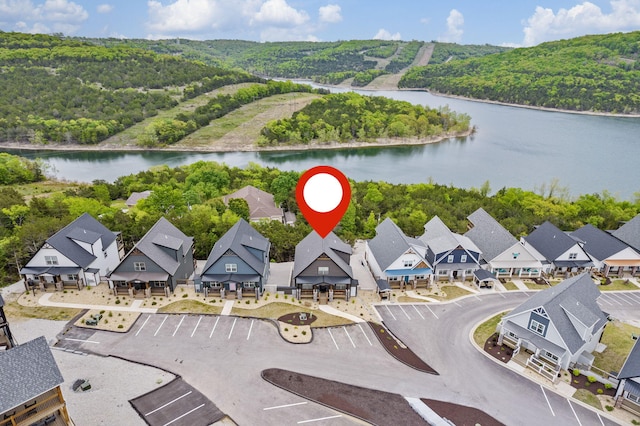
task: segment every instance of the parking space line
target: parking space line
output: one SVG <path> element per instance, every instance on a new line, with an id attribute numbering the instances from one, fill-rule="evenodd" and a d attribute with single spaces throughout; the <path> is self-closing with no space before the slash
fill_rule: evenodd
<path id="1" fill-rule="evenodd" d="M 192 392 L 193 391 L 188 391 L 188 392 L 178 397 L 173 400 L 168 402 L 161 406 L 153 410 L 148 413 L 144 414 L 145 417 L 150 415 L 160 410 L 177 401 L 191 394 Z"/>
<path id="2" fill-rule="evenodd" d="M 616 298 L 621 300 L 626 303 L 630 305 L 632 305 L 634 304 L 630 302 L 624 298 L 619 294 L 615 294 L 615 293 L 611 295 L 614 296 L 616 296 Z"/>
<path id="3" fill-rule="evenodd" d="M 607 304 L 608 305 L 612 305 L 612 302 L 609 301 L 603 297 L 599 297 L 598 301 L 599 300 L 602 301 L 602 302 Z"/>
<path id="4" fill-rule="evenodd" d="M 499 291 L 495 292 L 500 295 L 502 298 L 506 299 L 506 296 Z"/>
<path id="5" fill-rule="evenodd" d="M 606 426 L 605 425 L 601 417 L 597 412 L 596 414 L 602 426 Z"/>
<path id="6" fill-rule="evenodd" d="M 98 344 L 101 342 L 90 340 L 86 340 L 71 338 L 64 338 L 64 340 L 79 342 L 88 343 Z"/>
<path id="7" fill-rule="evenodd" d="M 608 300 L 619 305 L 622 305 L 622 303 L 616 299 L 610 294 L 603 294 L 603 298 L 604 297 L 606 296 Z"/>
<path id="8" fill-rule="evenodd" d="M 336 416 L 331 416 L 320 418 L 298 421 L 297 424 L 301 424 L 314 422 L 331 419 L 338 418 L 342 417 L 342 415 L 334 415 Z"/>
<path id="9" fill-rule="evenodd" d="M 289 404 L 277 406 L 275 406 L 263 408 L 263 411 L 276 409 L 292 407 L 293 406 L 303 405 L 309 403 L 306 401 L 302 401 L 304 402 L 301 402 Z"/>
<path id="10" fill-rule="evenodd" d="M 339 348 L 335 339 L 332 333 L 331 332 L 331 331 L 328 327 L 327 331 L 329 332 L 331 339 L 332 339 L 335 346 L 338 351 L 339 349 Z"/>
<path id="11" fill-rule="evenodd" d="M 418 314 L 424 321 L 425 318 L 424 317 L 419 311 L 416 306 L 417 305 L 412 305 L 415 310 Z"/>
<path id="12" fill-rule="evenodd" d="M 569 399 L 567 399 L 567 401 L 579 425 L 580 426 L 582 426 L 582 423 L 581 423 L 579 418 L 578 418 L 577 414 L 574 409 L 572 404 L 571 403 Z"/>
<path id="13" fill-rule="evenodd" d="M 254 322 L 253 318 L 251 321 L 251 322 L 247 337 L 247 340 L 249 340 L 251 333 Z"/>
<path id="14" fill-rule="evenodd" d="M 198 320 L 198 321 L 193 330 L 190 337 L 193 337 L 203 317 L 202 315 L 201 315 Z"/>
<path id="15" fill-rule="evenodd" d="M 183 315 L 179 323 L 174 331 L 172 335 L 172 337 L 175 336 L 175 335 L 180 327 L 186 316 L 187 315 Z"/>
<path id="16" fill-rule="evenodd" d="M 386 308 L 389 313 L 393 318 L 395 321 L 396 319 L 396 318 L 391 311 L 388 305 L 385 305 Z"/>
<path id="17" fill-rule="evenodd" d="M 371 341 L 366 334 L 363 329 L 361 325 L 362 324 L 358 324 L 358 326 L 369 343 L 371 347 L 372 346 L 372 342 Z"/>
<path id="18" fill-rule="evenodd" d="M 407 313 L 402 306 L 403 305 L 398 305 L 407 318 L 408 319 L 410 320 L 411 319 L 409 315 Z"/>
<path id="19" fill-rule="evenodd" d="M 477 299 L 478 300 L 483 300 L 476 294 L 475 293 L 473 297 Z"/>
<path id="20" fill-rule="evenodd" d="M 631 292 L 633 293 L 626 293 L 624 294 L 635 302 L 637 303 L 639 301 L 638 296 L 638 295 L 639 294 Z"/>
<path id="21" fill-rule="evenodd" d="M 633 302 L 626 302 L 632 304 L 637 303 L 637 301 L 630 295 L 626 293 L 619 293 L 618 295 L 625 298 L 625 299 L 622 300 L 628 301 L 626 300 L 629 299 Z"/>
<path id="22" fill-rule="evenodd" d="M 159 326 L 154 334 L 154 336 L 156 336 L 167 319 L 168 318 L 168 314 L 167 316 L 166 314 L 163 320 Z"/>
<path id="23" fill-rule="evenodd" d="M 430 305 L 425 304 L 425 305 L 429 311 L 433 314 L 436 319 L 439 319 L 437 315 L 435 313 L 429 306 Z"/>
<path id="24" fill-rule="evenodd" d="M 142 325 L 136 333 L 135 336 L 137 336 L 141 331 L 147 323 L 149 320 L 151 316 L 149 314 L 146 319 Z"/>
<path id="25" fill-rule="evenodd" d="M 216 319 L 216 320 L 210 334 L 209 338 L 211 338 L 215 330 L 217 325 L 220 318 L 219 315 Z"/>
<path id="26" fill-rule="evenodd" d="M 237 320 L 237 317 L 235 318 L 230 331 L 228 337 L 229 340 L 231 336 Z"/>
<path id="27" fill-rule="evenodd" d="M 163 426 L 167 426 L 173 423 L 190 414 L 203 407 L 205 405 L 204 403 L 185 413 L 180 416 L 169 422 L 164 424 Z"/>
<path id="28" fill-rule="evenodd" d="M 453 303 L 459 307 L 462 307 L 462 305 L 456 301 L 453 301 Z"/>
<path id="29" fill-rule="evenodd" d="M 552 414 L 555 418 L 555 414 L 548 399 L 546 394 L 542 385 L 540 385 L 540 387 L 542 391 L 544 397 Z"/>
<path id="30" fill-rule="evenodd" d="M 356 348 L 356 346 L 354 342 L 351 337 L 346 328 L 346 326 L 343 326 L 343 328 L 353 347 Z"/>

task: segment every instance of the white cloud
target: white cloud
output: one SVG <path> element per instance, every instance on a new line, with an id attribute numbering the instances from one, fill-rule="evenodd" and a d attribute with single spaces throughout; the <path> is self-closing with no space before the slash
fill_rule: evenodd
<path id="1" fill-rule="evenodd" d="M 309 15 L 304 10 L 300 11 L 293 8 L 284 0 L 268 0 L 260 6 L 260 10 L 253 16 L 252 23 L 256 22 L 260 24 L 265 24 L 270 26 L 283 27 L 292 27 L 304 24 L 309 20 Z"/>
<path id="2" fill-rule="evenodd" d="M 109 13 L 113 10 L 113 6 L 109 4 L 101 4 L 97 6 L 97 12 L 103 14 Z"/>
<path id="3" fill-rule="evenodd" d="M 388 30 L 384 29 L 379 29 L 377 33 L 373 37 L 373 39 L 380 40 L 401 40 L 401 34 L 398 32 L 394 33 L 396 34 L 391 34 Z"/>
<path id="4" fill-rule="evenodd" d="M 324 6 L 319 8 L 319 18 L 320 22 L 331 23 L 336 23 L 342 21 L 341 8 L 339 5 L 328 4 L 330 5 Z"/>
<path id="5" fill-rule="evenodd" d="M 12 25 L 14 29 L 21 31 L 36 33 L 62 32 L 68 34 L 76 32 L 84 21 L 89 17 L 88 12 L 80 5 L 72 1 L 64 0 L 46 0 L 37 4 L 29 0 L 0 0 L 0 15 L 5 23 Z"/>
<path id="6" fill-rule="evenodd" d="M 527 19 L 524 29 L 524 46 L 531 46 L 546 41 L 561 38 L 569 38 L 586 34 L 614 32 L 637 29 L 640 24 L 640 0 L 611 0 L 611 13 L 604 13 L 600 7 L 588 1 L 576 5 L 569 9 L 560 8 L 555 14 L 551 8 L 536 7 L 534 14 Z"/>
<path id="7" fill-rule="evenodd" d="M 462 40 L 463 32 L 464 18 L 462 14 L 457 9 L 452 9 L 449 14 L 447 18 L 447 29 L 446 33 L 442 36 L 438 38 L 438 41 L 445 42 L 459 42 Z"/>
<path id="8" fill-rule="evenodd" d="M 164 6 L 160 1 L 154 0 L 149 0 L 147 3 L 150 20 L 147 25 L 151 31 L 158 32 L 160 35 L 165 33 L 197 31 L 216 26 L 216 18 L 219 12 L 217 2 L 205 0 L 178 0 L 173 3 Z"/>

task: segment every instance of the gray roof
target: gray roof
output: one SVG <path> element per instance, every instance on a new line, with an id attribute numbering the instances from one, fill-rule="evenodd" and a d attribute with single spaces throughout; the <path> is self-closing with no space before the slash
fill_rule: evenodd
<path id="1" fill-rule="evenodd" d="M 282 208 L 276 206 L 273 195 L 250 185 L 244 187 L 233 193 L 223 197 L 224 204 L 228 204 L 229 200 L 237 198 L 244 199 L 246 200 L 249 208 L 251 220 L 257 220 L 265 218 L 270 218 L 274 216 L 283 217 L 284 213 Z"/>
<path id="2" fill-rule="evenodd" d="M 581 274 L 568 279 L 555 286 L 538 292 L 505 316 L 505 320 L 527 311 L 533 310 L 542 307 L 560 334 L 570 352 L 574 354 L 582 347 L 585 341 L 573 325 L 569 315 L 573 316 L 588 328 L 592 326 L 595 332 L 607 323 L 607 316 L 600 308 L 596 302 L 601 293 L 588 274 Z"/>
<path id="3" fill-rule="evenodd" d="M 480 208 L 467 217 L 473 226 L 471 229 L 463 234 L 476 244 L 481 251 L 484 259 L 491 261 L 518 242 L 515 237 L 508 232 L 505 228 L 483 209 Z"/>
<path id="4" fill-rule="evenodd" d="M 413 247 L 422 247 L 424 252 L 426 248 L 424 244 L 421 240 L 408 237 L 402 231 L 390 218 L 387 218 L 376 227 L 376 236 L 367 242 L 380 268 L 384 271 L 403 254 Z M 414 249 L 422 258 L 423 254 Z"/>
<path id="5" fill-rule="evenodd" d="M 530 244 L 542 255 L 549 261 L 553 261 L 572 247 L 577 244 L 576 240 L 558 228 L 550 222 L 546 221 L 532 232 L 528 236 L 524 237 L 525 241 Z"/>
<path id="6" fill-rule="evenodd" d="M 94 243 L 98 238 L 102 239 L 103 250 L 110 246 L 116 240 L 116 234 L 108 229 L 86 212 L 45 241 L 79 266 L 86 269 L 97 257 L 83 248 L 73 240 L 89 243 Z"/>
<path id="7" fill-rule="evenodd" d="M 45 338 L 41 336 L 35 339 L 0 353 L 0 403 L 0 414 L 22 405 L 32 399 L 62 384 L 64 380 L 50 350 Z"/>
<path id="8" fill-rule="evenodd" d="M 4 305 L 4 301 L 2 296 L 0 293 L 0 307 L 1 309 Z"/>
<path id="9" fill-rule="evenodd" d="M 588 224 L 571 233 L 571 236 L 578 238 L 584 242 L 584 250 L 590 255 L 601 261 L 606 259 L 620 252 L 629 247 L 628 245 L 610 234 L 597 228 L 590 224 Z"/>
<path id="10" fill-rule="evenodd" d="M 215 263 L 229 250 L 230 250 L 243 260 L 261 276 L 264 276 L 266 266 L 262 259 L 259 259 L 248 250 L 247 247 L 252 248 L 268 253 L 270 246 L 269 240 L 263 236 L 248 223 L 244 219 L 240 219 L 237 223 L 224 234 L 215 244 L 210 253 L 206 263 L 202 271 L 203 276 L 208 270 Z"/>
<path id="11" fill-rule="evenodd" d="M 165 247 L 177 250 L 181 250 L 184 257 L 192 248 L 193 244 L 193 238 L 187 236 L 172 224 L 165 218 L 161 217 L 135 246 L 132 250 L 138 249 L 143 253 L 152 261 L 168 273 L 173 276 L 176 272 L 180 265 L 181 260 L 177 260 L 165 252 L 161 247 Z"/>
<path id="12" fill-rule="evenodd" d="M 614 236 L 635 249 L 635 250 L 640 251 L 640 214 L 636 215 L 636 216 L 616 230 L 611 232 Z"/>
<path id="13" fill-rule="evenodd" d="M 434 216 L 430 221 L 425 224 L 425 232 L 419 238 L 425 245 L 429 247 L 434 254 L 438 254 L 450 251 L 460 246 L 465 249 L 480 253 L 482 252 L 468 237 L 458 234 L 452 232 L 438 216 Z"/>
<path id="14" fill-rule="evenodd" d="M 136 205 L 139 200 L 148 198 L 151 194 L 152 191 L 148 190 L 147 191 L 139 192 L 132 192 L 128 199 L 125 202 L 126 205 L 130 207 Z"/>
<path id="15" fill-rule="evenodd" d="M 617 378 L 619 379 L 632 378 L 640 377 L 640 339 L 638 339 L 634 345 L 632 349 L 624 363 Z"/>
<path id="16" fill-rule="evenodd" d="M 336 252 L 341 252 L 351 255 L 352 251 L 352 247 L 341 240 L 331 231 L 325 238 L 321 238 L 314 230 L 296 246 L 293 273 L 293 277 L 297 277 L 302 272 L 318 258 L 324 253 L 341 269 L 353 280 L 353 274 L 351 266 L 340 257 Z"/>

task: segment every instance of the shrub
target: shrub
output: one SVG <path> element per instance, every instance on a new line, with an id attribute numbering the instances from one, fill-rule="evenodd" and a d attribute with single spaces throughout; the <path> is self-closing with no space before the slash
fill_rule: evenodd
<path id="1" fill-rule="evenodd" d="M 110 311 L 108 314 L 109 317 L 112 317 L 113 316 L 113 312 Z"/>
<path id="2" fill-rule="evenodd" d="M 187 298 L 188 296 L 188 294 L 184 294 L 183 293 L 182 298 Z"/>
<path id="3" fill-rule="evenodd" d="M 606 405 L 605 407 L 607 411 L 613 411 L 614 407 L 610 405 Z"/>
<path id="4" fill-rule="evenodd" d="M 276 300 L 279 296 L 277 293 L 275 296 Z"/>
<path id="5" fill-rule="evenodd" d="M 303 334 L 301 335 L 305 335 L 308 333 L 305 331 L 300 332 Z"/>
<path id="6" fill-rule="evenodd" d="M 106 325 L 108 323 L 108 319 L 105 319 L 104 322 Z"/>
<path id="7" fill-rule="evenodd" d="M 116 299 L 115 302 L 115 304 L 119 304 L 122 302 L 118 299 Z"/>
<path id="8" fill-rule="evenodd" d="M 120 329 L 124 328 L 123 324 L 119 324 L 118 327 Z"/>
<path id="9" fill-rule="evenodd" d="M 245 303 L 248 305 L 249 303 L 250 305 L 250 301 L 248 298 Z"/>
<path id="10" fill-rule="evenodd" d="M 284 330 L 286 332 L 288 332 L 288 328 L 285 327 Z"/>
<path id="11" fill-rule="evenodd" d="M 604 392 L 604 390 L 600 388 L 598 390 L 597 388 L 597 393 L 599 394 L 603 394 Z"/>
<path id="12" fill-rule="evenodd" d="M 610 389 L 614 386 L 610 383 L 605 383 L 604 385 L 605 389 Z"/>
<path id="13" fill-rule="evenodd" d="M 156 300 L 155 302 L 154 300 L 151 304 L 152 306 L 157 304 Z"/>
<path id="14" fill-rule="evenodd" d="M 588 376 L 587 379 L 589 383 L 595 383 L 597 380 L 598 379 L 594 376 Z"/>
<path id="15" fill-rule="evenodd" d="M 105 310 L 102 310 L 98 313 L 103 314 L 105 313 Z"/>
<path id="16" fill-rule="evenodd" d="M 572 370 L 572 374 L 576 377 L 578 377 L 580 374 L 580 370 L 576 368 Z"/>

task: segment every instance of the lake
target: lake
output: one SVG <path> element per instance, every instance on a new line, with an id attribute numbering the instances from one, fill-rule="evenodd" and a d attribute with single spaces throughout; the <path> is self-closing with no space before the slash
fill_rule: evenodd
<path id="1" fill-rule="evenodd" d="M 469 114 L 478 132 L 467 138 L 452 139 L 424 146 L 373 147 L 356 149 L 218 153 L 182 152 L 100 152 L 10 151 L 31 158 L 42 158 L 51 166 L 52 172 L 57 178 L 89 182 L 98 179 L 113 181 L 119 176 L 147 169 L 155 165 L 166 164 L 173 167 L 203 160 L 222 162 L 232 166 L 244 167 L 252 162 L 281 169 L 302 171 L 320 164 L 333 165 L 355 181 L 379 180 L 395 183 L 433 182 L 467 188 L 481 186 L 487 179 L 493 192 L 503 187 L 519 187 L 529 190 L 536 190 L 555 181 L 572 195 L 608 191 L 621 199 L 632 199 L 635 192 L 640 192 L 640 168 L 636 162 L 640 159 L 640 118 L 610 117 L 543 111 L 437 96 L 421 91 L 380 91 L 374 92 L 358 90 L 359 93 L 384 96 L 432 107 L 448 105 L 452 110 Z"/>

